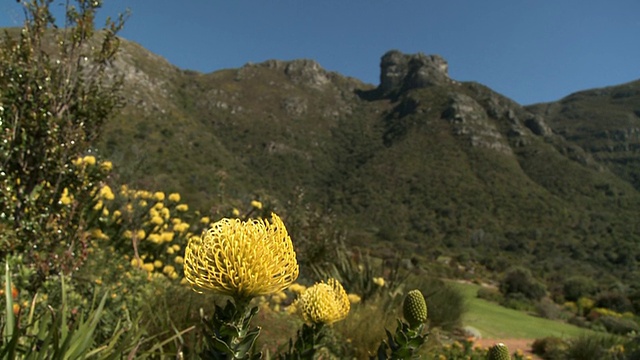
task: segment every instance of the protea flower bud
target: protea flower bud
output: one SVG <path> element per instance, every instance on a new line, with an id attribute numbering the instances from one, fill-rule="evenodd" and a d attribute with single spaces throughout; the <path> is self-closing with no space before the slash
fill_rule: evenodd
<path id="1" fill-rule="evenodd" d="M 508 348 L 505 344 L 501 343 L 500 343 L 493 345 L 489 350 L 487 356 L 487 360 L 510 360 L 510 356 Z"/>
<path id="2" fill-rule="evenodd" d="M 403 314 L 405 318 L 411 327 L 411 328 L 415 328 L 427 321 L 427 306 L 424 298 L 422 294 L 419 290 L 415 289 L 410 291 L 409 291 L 404 301 L 403 308 Z"/>

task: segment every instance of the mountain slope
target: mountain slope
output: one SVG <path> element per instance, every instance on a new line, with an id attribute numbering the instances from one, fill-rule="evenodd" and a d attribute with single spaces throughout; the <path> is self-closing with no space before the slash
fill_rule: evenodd
<path id="1" fill-rule="evenodd" d="M 585 150 L 600 162 L 607 166 L 619 176 L 632 184 L 636 189 L 640 189 L 640 80 L 620 85 L 583 91 L 570 95 L 557 102 L 530 106 L 529 109 L 545 117 L 556 132 Z"/>
<path id="2" fill-rule="evenodd" d="M 388 255 L 398 253 L 428 262 L 443 255 L 455 257 L 467 271 L 481 267 L 500 271 L 515 263 L 523 263 L 550 277 L 565 271 L 596 275 L 614 274 L 629 281 L 638 278 L 636 264 L 640 254 L 635 245 L 640 235 L 634 219 L 640 206 L 640 195 L 618 169 L 583 148 L 589 143 L 571 136 L 552 115 L 557 113 L 554 104 L 525 108 L 479 84 L 457 82 L 448 77 L 446 61 L 439 56 L 407 55 L 391 50 L 381 60 L 381 83 L 377 88 L 325 70 L 312 60 L 273 61 L 205 74 L 179 70 L 136 45 L 126 42 L 118 68 L 125 73 L 127 102 L 121 116 L 108 125 L 98 149 L 117 164 L 122 180 L 142 186 L 181 192 L 189 203 L 211 215 L 258 197 L 286 216 L 300 210 L 294 206 L 301 196 L 328 217 L 335 215 L 349 232 L 350 241 Z"/>

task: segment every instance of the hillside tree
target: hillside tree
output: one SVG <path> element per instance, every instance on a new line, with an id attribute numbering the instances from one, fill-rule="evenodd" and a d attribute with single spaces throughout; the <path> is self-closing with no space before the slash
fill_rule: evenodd
<path id="1" fill-rule="evenodd" d="M 86 254 L 87 244 L 86 233 L 91 217 L 91 201 L 95 196 L 96 186 L 103 180 L 101 174 L 81 175 L 81 170 L 73 165 L 73 160 L 92 154 L 91 146 L 100 133 L 101 125 L 117 110 L 120 100 L 121 78 L 111 65 L 117 53 L 119 42 L 116 35 L 124 25 L 125 15 L 120 15 L 115 19 L 108 18 L 103 29 L 95 30 L 96 13 L 102 5 L 102 0 L 66 0 L 65 18 L 61 21 L 54 19 L 51 9 L 54 0 L 23 0 L 22 4 L 25 16 L 24 25 L 19 29 L 6 29 L 0 45 L 0 257 L 15 253 L 23 254 L 43 277 L 52 272 L 70 272 L 81 264 Z M 69 193 L 75 196 L 72 205 L 61 201 Z"/>

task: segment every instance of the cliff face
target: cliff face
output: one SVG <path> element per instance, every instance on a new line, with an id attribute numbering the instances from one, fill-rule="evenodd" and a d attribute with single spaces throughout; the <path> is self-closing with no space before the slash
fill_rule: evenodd
<path id="1" fill-rule="evenodd" d="M 395 97 L 406 91 L 413 89 L 422 88 L 434 85 L 440 85 L 453 82 L 448 75 L 448 65 L 446 61 L 438 55 L 426 55 L 421 53 L 409 55 L 395 50 L 391 50 L 382 56 L 380 66 L 381 70 L 380 77 L 380 84 L 377 89 L 378 93 L 380 97 Z"/>

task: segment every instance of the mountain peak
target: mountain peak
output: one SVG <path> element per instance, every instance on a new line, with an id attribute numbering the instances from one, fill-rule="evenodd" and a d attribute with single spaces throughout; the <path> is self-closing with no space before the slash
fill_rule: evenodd
<path id="1" fill-rule="evenodd" d="M 410 54 L 405 54 L 397 50 L 390 50 L 382 56 L 380 66 L 381 70 L 380 77 L 380 84 L 376 91 L 382 97 L 394 97 L 407 90 L 445 84 L 452 82 L 448 74 L 448 64 L 446 60 L 438 55 L 425 55 L 424 53 Z"/>
<path id="2" fill-rule="evenodd" d="M 320 64 L 313 60 L 309 59 L 299 59 L 287 61 L 273 59 L 257 64 L 249 63 L 244 65 L 239 71 L 240 78 L 250 77 L 253 70 L 260 67 L 278 70 L 283 72 L 289 79 L 295 83 L 303 83 L 313 87 L 320 88 L 331 82 L 331 74 L 324 69 Z"/>

